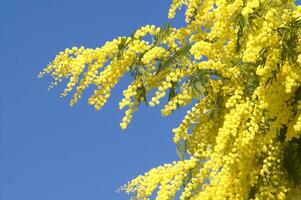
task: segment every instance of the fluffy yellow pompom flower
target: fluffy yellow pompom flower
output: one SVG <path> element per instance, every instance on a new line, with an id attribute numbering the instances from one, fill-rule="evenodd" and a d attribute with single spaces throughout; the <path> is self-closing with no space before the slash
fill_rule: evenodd
<path id="1" fill-rule="evenodd" d="M 187 113 L 177 128 L 173 129 L 175 145 L 180 160 L 154 168 L 120 188 L 133 195 L 133 199 L 149 199 L 156 190 L 156 199 L 162 200 L 175 199 L 178 195 L 181 200 L 218 199 L 238 200 L 247 199 L 257 200 L 276 199 L 298 199 L 301 195 L 301 58 L 301 8 L 291 0 L 173 0 L 167 16 L 171 19 L 174 18 L 178 9 L 185 7 L 185 26 L 180 28 L 172 27 L 172 22 L 160 27 L 147 25 L 137 30 L 129 37 L 119 37 L 99 48 L 93 49 L 81 47 L 75 47 L 59 53 L 39 75 L 49 74 L 55 79 L 49 88 L 52 88 L 65 78 L 70 79 L 62 95 L 63 97 L 75 89 L 70 105 L 74 105 L 89 86 L 94 86 L 95 90 L 88 100 L 97 110 L 101 109 L 110 97 L 111 91 L 123 76 L 132 75 L 132 81 L 123 93 L 124 97 L 119 104 L 119 109 L 126 109 L 125 115 L 120 124 L 121 129 L 125 129 L 132 120 L 132 116 L 142 102 L 152 107 L 166 101 L 161 110 L 163 116 L 171 115 L 178 108 L 188 107 Z"/>

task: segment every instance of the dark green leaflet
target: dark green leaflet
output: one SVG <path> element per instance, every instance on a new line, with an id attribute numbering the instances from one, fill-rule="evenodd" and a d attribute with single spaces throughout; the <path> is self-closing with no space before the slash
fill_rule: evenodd
<path id="1" fill-rule="evenodd" d="M 210 75 L 214 73 L 210 70 L 198 70 L 190 76 L 188 82 L 190 87 L 191 85 L 193 92 L 197 97 L 197 98 L 201 98 L 205 95 L 203 90 L 202 89 L 205 83 L 210 79 Z"/>
<path id="2" fill-rule="evenodd" d="M 157 46 L 162 43 L 165 38 L 171 33 L 171 29 L 170 22 L 166 23 L 162 28 L 161 26 L 160 32 L 156 35 L 154 36 L 153 41 L 153 45 Z"/>
<path id="3" fill-rule="evenodd" d="M 186 144 L 186 140 L 180 139 L 176 144 L 176 152 L 180 159 L 181 160 L 185 160 L 186 148 L 187 147 Z"/>
<path id="4" fill-rule="evenodd" d="M 286 170 L 290 179 L 294 182 L 295 185 L 299 185 L 301 181 L 301 139 L 298 139 L 294 138 L 286 145 L 284 155 L 283 163 L 284 167 Z"/>
<path id="5" fill-rule="evenodd" d="M 297 59 L 298 55 L 297 48 L 298 42 L 299 36 L 298 38 L 298 33 L 301 27 L 301 19 L 297 18 L 292 18 L 287 24 L 277 29 L 276 30 L 279 35 L 281 38 L 282 43 L 281 48 L 282 49 L 281 54 L 281 67 L 288 60 L 290 64 L 294 66 L 298 66 Z"/>
<path id="6" fill-rule="evenodd" d="M 158 65 L 158 69 L 157 67 L 156 73 L 158 73 L 162 71 L 167 67 L 169 67 L 173 65 L 177 65 L 182 63 L 179 63 L 182 58 L 185 58 L 190 59 L 191 57 L 190 51 L 191 45 L 190 43 L 189 45 L 185 45 L 181 47 L 169 57 L 166 61 L 161 61 Z"/>

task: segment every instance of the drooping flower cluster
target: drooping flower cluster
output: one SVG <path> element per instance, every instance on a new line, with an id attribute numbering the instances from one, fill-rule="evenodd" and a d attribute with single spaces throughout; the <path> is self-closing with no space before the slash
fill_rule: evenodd
<path id="1" fill-rule="evenodd" d="M 157 27 L 148 25 L 137 30 L 129 37 L 120 37 L 99 48 L 91 49 L 83 47 L 68 49 L 60 53 L 39 75 L 50 74 L 55 78 L 52 87 L 65 78 L 69 78 L 69 82 L 62 96 L 66 95 L 75 88 L 71 106 L 77 101 L 91 84 L 96 87 L 88 102 L 99 110 L 106 103 L 113 88 L 122 76 L 129 74 L 133 77 L 133 81 L 123 93 L 124 97 L 119 104 L 120 109 L 127 109 L 120 125 L 124 130 L 131 121 L 132 115 L 138 108 L 141 102 L 154 106 L 160 104 L 162 98 L 167 97 L 168 102 L 161 111 L 163 117 L 172 114 L 177 108 L 194 104 L 177 128 L 173 129 L 174 138 L 181 161 L 155 168 L 131 181 L 121 189 L 133 194 L 133 199 L 148 199 L 158 188 L 157 199 L 174 199 L 178 191 L 181 200 L 190 199 L 257 199 L 293 199 L 301 196 L 301 36 L 301 7 L 292 0 L 173 0 L 168 15 L 170 19 L 175 17 L 177 9 L 186 7 L 185 18 L 186 26 L 174 29 L 168 22 L 165 26 Z M 147 95 L 154 90 L 154 96 Z"/>

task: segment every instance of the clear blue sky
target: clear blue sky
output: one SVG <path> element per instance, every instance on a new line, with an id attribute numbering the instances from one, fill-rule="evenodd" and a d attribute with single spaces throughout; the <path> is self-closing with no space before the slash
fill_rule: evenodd
<path id="1" fill-rule="evenodd" d="M 171 129 L 179 124 L 184 112 L 178 110 L 173 117 L 161 118 L 158 109 L 143 108 L 134 115 L 133 122 L 126 131 L 120 131 L 119 124 L 124 112 L 118 110 L 118 102 L 129 78 L 125 78 L 120 85 L 114 91 L 109 103 L 98 113 L 86 103 L 87 96 L 74 107 L 70 108 L 68 104 L 69 98 L 59 99 L 62 86 L 50 92 L 46 89 L 51 79 L 47 77 L 43 79 L 37 79 L 38 72 L 53 59 L 58 52 L 68 47 L 77 46 L 96 47 L 102 45 L 106 41 L 122 35 L 128 35 L 137 28 L 146 24 L 162 25 L 167 22 L 167 13 L 170 0 L 113 0 L 109 1 L 99 0 L 1 0 L 0 15 L 0 63 L 1 72 L 0 87 L 1 91 L 0 100 L 0 200 L 111 200 L 128 199 L 126 195 L 116 193 L 115 189 L 135 177 L 158 165 L 178 159 L 175 152 L 175 147 L 172 141 Z M 181 25 L 178 19 L 174 24 Z"/>
<path id="2" fill-rule="evenodd" d="M 53 59 L 58 52 L 68 47 L 76 46 L 97 47 L 118 36 L 128 35 L 135 29 L 146 24 L 162 25 L 167 22 L 167 13 L 170 1 L 154 0 L 113 0 L 109 1 L 97 0 L 78 1 L 74 0 L 2 0 L 0 10 L 0 63 L 1 72 L 0 87 L 1 91 L 0 100 L 0 200 L 109 200 L 128 199 L 126 194 L 119 194 L 115 192 L 116 188 L 142 173 L 158 165 L 178 159 L 172 141 L 172 134 L 171 129 L 179 124 L 184 112 L 178 111 L 174 117 L 161 118 L 158 109 L 143 108 L 133 116 L 133 122 L 126 131 L 120 130 L 119 123 L 124 113 L 118 109 L 118 103 L 129 79 L 125 79 L 114 91 L 110 101 L 102 111 L 96 112 L 92 107 L 87 105 L 86 97 L 74 107 L 69 107 L 69 98 L 61 99 L 59 95 L 64 87 L 58 87 L 50 92 L 46 91 L 51 78 L 37 79 L 38 72 Z"/>

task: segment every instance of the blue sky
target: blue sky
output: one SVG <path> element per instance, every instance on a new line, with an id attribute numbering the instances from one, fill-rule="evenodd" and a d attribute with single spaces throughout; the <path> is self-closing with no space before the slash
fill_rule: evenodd
<path id="1" fill-rule="evenodd" d="M 125 132 L 118 127 L 124 112 L 118 110 L 118 103 L 121 98 L 122 90 L 126 88 L 129 78 L 123 79 L 121 84 L 114 90 L 109 102 L 102 111 L 96 112 L 92 107 L 87 105 L 87 96 L 74 107 L 69 107 L 69 98 L 61 99 L 59 95 L 64 87 L 59 87 L 49 92 L 47 90 L 50 78 L 37 79 L 38 72 L 53 59 L 58 52 L 68 47 L 76 46 L 97 47 L 118 36 L 128 35 L 134 30 L 146 24 L 162 25 L 167 22 L 167 13 L 170 1 L 154 0 L 116 0 L 112 1 L 92 0 L 80 1 L 72 0 L 25 0 L 2 0 L 0 8 L 0 44 L 1 76 L 0 83 L 1 92 L 0 99 L 0 200 L 93 200 L 128 199 L 125 194 L 119 194 L 115 192 L 116 188 L 153 167 L 178 159 L 172 141 L 172 128 L 178 125 L 185 112 L 177 111 L 174 117 L 161 118 L 159 110 L 143 107 L 133 118 L 133 122 Z"/>
<path id="2" fill-rule="evenodd" d="M 1 91 L 0 100 L 0 200 L 109 200 L 128 199 L 125 194 L 119 194 L 115 192 L 116 188 L 153 167 L 178 159 L 172 139 L 171 129 L 177 126 L 184 115 L 184 111 L 177 111 L 173 117 L 161 118 L 158 108 L 142 107 L 140 111 L 134 115 L 133 122 L 126 131 L 120 131 L 119 124 L 124 112 L 118 110 L 118 102 L 121 98 L 122 90 L 126 88 L 129 78 L 123 79 L 118 87 L 114 90 L 109 102 L 102 111 L 97 112 L 86 103 L 87 95 L 74 107 L 69 107 L 69 98 L 61 99 L 59 95 L 64 87 L 59 87 L 50 92 L 46 91 L 51 78 L 37 79 L 38 72 L 53 59 L 58 52 L 68 47 L 76 46 L 97 47 L 118 36 L 128 35 L 134 30 L 146 24 L 162 25 L 167 22 L 167 13 L 170 1 L 154 0 L 115 0 L 111 1 L 93 0 L 80 1 L 76 0 L 17 0 L 2 0 L 0 8 L 0 50 L 1 72 L 0 87 Z M 181 25 L 179 18 L 174 24 Z"/>

